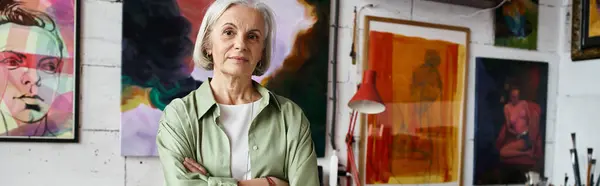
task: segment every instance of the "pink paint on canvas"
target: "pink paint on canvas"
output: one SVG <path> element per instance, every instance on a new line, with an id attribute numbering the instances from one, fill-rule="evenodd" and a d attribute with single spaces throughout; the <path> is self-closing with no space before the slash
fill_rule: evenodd
<path id="1" fill-rule="evenodd" d="M 75 59 L 75 6 L 74 0 L 3 0 L 0 4 L 1 15 L 0 22 L 0 90 L 0 140 L 18 138 L 36 140 L 40 139 L 47 140 L 59 139 L 64 140 L 72 140 L 76 137 L 75 116 L 75 102 L 78 94 L 74 91 L 77 74 Z M 11 19 L 16 17 L 20 19 Z"/>

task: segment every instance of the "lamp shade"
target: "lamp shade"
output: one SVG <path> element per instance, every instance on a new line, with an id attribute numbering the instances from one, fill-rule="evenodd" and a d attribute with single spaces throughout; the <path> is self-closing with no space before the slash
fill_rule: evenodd
<path id="1" fill-rule="evenodd" d="M 353 97 L 348 103 L 348 106 L 352 109 L 358 112 L 368 114 L 377 114 L 383 112 L 385 108 L 384 104 L 383 104 L 375 85 L 376 76 L 376 72 L 372 70 L 366 70 L 363 76 L 363 80 L 358 90 Z"/>

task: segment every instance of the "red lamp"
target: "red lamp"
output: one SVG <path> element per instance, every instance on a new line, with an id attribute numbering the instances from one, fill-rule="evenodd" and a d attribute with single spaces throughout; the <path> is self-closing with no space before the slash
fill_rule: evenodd
<path id="1" fill-rule="evenodd" d="M 372 70 L 366 70 L 363 76 L 363 80 L 358 90 L 350 101 L 349 100 L 348 106 L 353 110 L 349 125 L 348 132 L 346 136 L 347 154 L 349 170 L 351 173 L 355 183 L 355 185 L 360 186 L 361 184 L 358 174 L 359 171 L 356 165 L 355 157 L 353 152 L 353 148 L 354 139 L 353 135 L 356 122 L 357 112 L 367 114 L 377 114 L 385 111 L 385 105 L 383 104 L 375 85 L 376 76 L 376 72 Z"/>
<path id="2" fill-rule="evenodd" d="M 385 106 L 383 104 L 380 96 L 376 89 L 375 83 L 376 77 L 376 72 L 373 70 L 366 70 L 364 73 L 363 80 L 358 90 L 348 104 L 349 107 L 358 112 L 368 114 L 377 114 L 382 112 L 385 110 Z"/>

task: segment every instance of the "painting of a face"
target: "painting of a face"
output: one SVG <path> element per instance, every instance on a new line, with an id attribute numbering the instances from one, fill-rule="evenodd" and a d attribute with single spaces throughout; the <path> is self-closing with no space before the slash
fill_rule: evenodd
<path id="1" fill-rule="evenodd" d="M 58 95 L 56 91 L 59 86 L 59 78 L 62 60 L 61 55 L 61 49 L 56 37 L 49 32 L 39 27 L 31 26 L 24 26 L 13 24 L 5 24 L 0 27 L 0 34 L 4 35 L 12 33 L 29 33 L 28 38 L 35 38 L 35 42 L 11 42 L 11 37 L 6 41 L 0 41 L 0 94 L 1 100 L 8 108 L 13 118 L 19 121 L 29 123 L 38 121 L 46 115 L 52 103 Z"/>
<path id="2" fill-rule="evenodd" d="M 520 93 L 519 89 L 512 89 L 510 93 L 510 97 L 511 101 L 518 101 L 520 97 Z"/>
<path id="3" fill-rule="evenodd" d="M 78 15 L 78 1 L 68 0 L 1 0 L 0 10 L 0 141 L 53 142 L 78 142 L 77 122 L 79 87 L 78 55 L 79 51 L 77 36 L 79 27 L 75 22 Z"/>

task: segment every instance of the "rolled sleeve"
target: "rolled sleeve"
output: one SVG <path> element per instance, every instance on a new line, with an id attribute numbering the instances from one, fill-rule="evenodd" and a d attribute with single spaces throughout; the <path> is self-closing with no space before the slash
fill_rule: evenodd
<path id="1" fill-rule="evenodd" d="M 319 185 L 318 169 L 317 164 L 316 153 L 314 149 L 314 143 L 311 137 L 310 126 L 309 122 L 305 115 L 301 112 L 299 117 L 300 123 L 296 131 L 290 131 L 290 142 L 289 140 L 290 158 L 288 164 L 289 169 L 288 172 L 289 184 L 290 186 L 311 185 Z"/>

